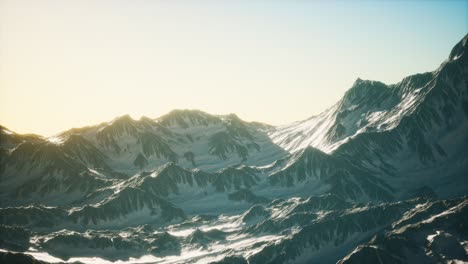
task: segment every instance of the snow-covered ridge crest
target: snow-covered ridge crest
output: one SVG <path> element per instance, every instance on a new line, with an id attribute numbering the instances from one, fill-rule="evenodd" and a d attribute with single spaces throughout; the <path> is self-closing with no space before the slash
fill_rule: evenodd
<path id="1" fill-rule="evenodd" d="M 417 74 L 406 77 L 398 83 L 390 85 L 375 81 L 357 79 L 341 100 L 332 107 L 317 115 L 305 120 L 282 126 L 270 131 L 269 135 L 274 142 L 291 153 L 310 146 L 320 149 L 327 153 L 331 153 L 339 147 L 360 134 L 368 132 L 374 133 L 392 130 L 399 126 L 401 121 L 408 118 L 415 113 L 435 89 L 445 89 L 439 86 L 448 86 L 445 93 L 452 93 L 452 99 L 456 99 L 457 93 L 463 97 L 463 92 L 460 90 L 451 92 L 447 90 L 453 89 L 455 84 L 449 82 L 441 84 L 451 78 L 459 78 L 468 73 L 467 44 L 468 38 L 466 35 L 453 49 L 447 61 L 443 62 L 439 68 L 432 72 Z M 457 67 L 462 73 L 455 73 Z"/>
<path id="2" fill-rule="evenodd" d="M 119 117 L 109 122 L 89 127 L 74 129 L 64 132 L 50 139 L 55 143 L 60 144 L 64 142 L 72 135 L 79 135 L 91 142 L 105 155 L 109 157 L 108 164 L 113 170 L 131 175 L 141 170 L 152 170 L 168 162 L 173 162 L 187 168 L 200 168 L 211 171 L 242 162 L 246 162 L 251 165 L 267 164 L 277 158 L 284 156 L 285 152 L 279 147 L 272 143 L 265 131 L 272 128 L 270 126 L 255 122 L 246 122 L 233 114 L 221 116 L 213 115 L 197 110 L 175 110 L 157 119 L 143 118 L 135 120 L 128 116 Z"/>

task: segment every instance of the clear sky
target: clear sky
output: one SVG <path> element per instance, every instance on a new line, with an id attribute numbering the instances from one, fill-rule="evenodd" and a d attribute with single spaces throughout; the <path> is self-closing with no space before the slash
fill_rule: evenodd
<path id="1" fill-rule="evenodd" d="M 18 132 L 51 135 L 65 129 L 99 123 L 124 114 L 137 118 L 142 116 L 157 117 L 174 109 L 198 109 L 215 114 L 237 113 L 242 119 L 277 124 L 293 122 L 319 113 L 336 102 L 358 77 L 394 83 L 411 74 L 434 70 L 447 58 L 451 49 L 468 31 L 468 1 L 284 1 L 276 0 L 214 1 L 166 1 L 132 0 L 124 1 L 0 0 L 0 124 Z"/>

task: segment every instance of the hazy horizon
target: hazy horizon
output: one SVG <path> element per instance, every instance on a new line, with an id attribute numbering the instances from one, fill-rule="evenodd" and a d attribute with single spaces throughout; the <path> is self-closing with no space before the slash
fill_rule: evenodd
<path id="1" fill-rule="evenodd" d="M 178 1 L 165 2 L 89 1 L 70 2 L 52 1 L 16 1 L 0 0 L 0 124 L 18 133 L 32 133 L 48 136 L 70 128 L 98 124 L 126 114 L 135 119 L 145 116 L 155 118 L 177 109 L 198 109 L 211 114 L 223 114 L 234 113 L 244 120 L 279 125 L 301 120 L 317 114 L 336 103 L 357 78 L 375 80 L 389 84 L 398 82 L 408 75 L 435 70 L 448 56 L 451 49 L 468 31 L 468 1 L 395 2 L 315 2 L 245 1 L 222 3 L 211 1 L 190 2 Z"/>

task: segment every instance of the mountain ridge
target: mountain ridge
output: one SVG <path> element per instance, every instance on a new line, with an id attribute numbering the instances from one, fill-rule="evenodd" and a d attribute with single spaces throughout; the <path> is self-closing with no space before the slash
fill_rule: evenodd
<path id="1" fill-rule="evenodd" d="M 29 255 L 46 261 L 49 255 L 63 261 L 140 261 L 168 263 L 323 263 L 402 262 L 447 263 L 468 261 L 468 230 L 464 221 L 467 215 L 468 123 L 468 34 L 452 50 L 448 58 L 435 71 L 411 75 L 394 84 L 358 79 L 337 103 L 318 115 L 282 127 L 244 121 L 235 115 L 213 115 L 197 110 L 175 110 L 158 118 L 141 117 L 138 121 L 126 115 L 92 126 L 71 129 L 49 138 L 33 135 L 21 135 L 0 126 L 0 230 L 0 250 L 25 252 L 21 255 L 4 254 L 0 257 L 29 259 Z"/>

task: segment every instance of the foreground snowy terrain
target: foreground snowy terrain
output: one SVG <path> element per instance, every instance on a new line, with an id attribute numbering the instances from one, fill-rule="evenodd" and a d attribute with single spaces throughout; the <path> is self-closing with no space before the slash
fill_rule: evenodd
<path id="1" fill-rule="evenodd" d="M 340 101 L 319 115 L 291 124 L 277 127 L 255 122 L 245 122 L 235 115 L 217 116 L 194 110 L 175 110 L 157 119 L 143 118 L 135 121 L 127 115 L 95 126 L 72 129 L 49 138 L 33 135 L 21 135 L 0 126 L 0 263 L 72 262 L 95 263 L 412 263 L 468 263 L 468 73 L 468 34 L 454 47 L 446 61 L 433 72 L 412 75 L 393 85 L 358 79 Z"/>

